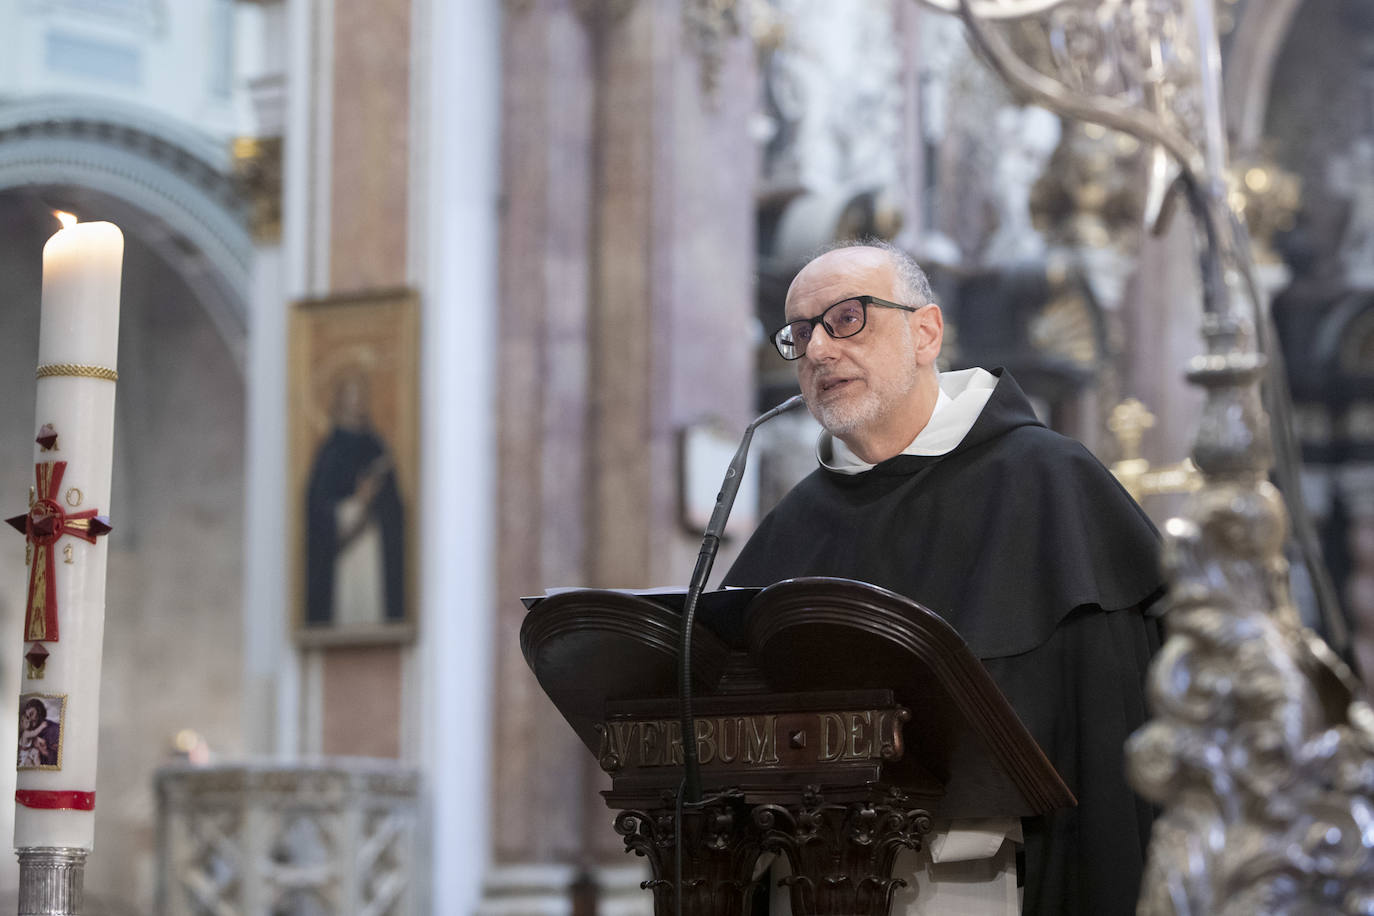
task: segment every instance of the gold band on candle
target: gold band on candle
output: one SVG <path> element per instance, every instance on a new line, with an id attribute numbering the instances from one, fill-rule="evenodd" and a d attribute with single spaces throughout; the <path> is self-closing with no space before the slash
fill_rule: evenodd
<path id="1" fill-rule="evenodd" d="M 107 367 L 74 364 L 60 363 L 39 365 L 36 370 L 36 378 L 59 376 L 94 378 L 114 382 L 118 380 L 118 374 L 116 370 Z"/>

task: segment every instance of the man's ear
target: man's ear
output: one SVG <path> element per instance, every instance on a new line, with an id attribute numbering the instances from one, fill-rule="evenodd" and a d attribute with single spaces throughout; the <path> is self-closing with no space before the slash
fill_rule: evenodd
<path id="1" fill-rule="evenodd" d="M 912 315 L 913 322 L 914 341 L 918 362 L 922 364 L 933 364 L 939 355 L 943 340 L 943 317 L 941 309 L 937 304 L 931 303 Z"/>

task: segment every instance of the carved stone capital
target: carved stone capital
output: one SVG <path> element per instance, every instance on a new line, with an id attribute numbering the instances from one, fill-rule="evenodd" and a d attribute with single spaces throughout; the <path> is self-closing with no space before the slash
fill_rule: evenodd
<path id="1" fill-rule="evenodd" d="M 280 239 L 282 214 L 282 182 L 283 178 L 282 137 L 244 138 L 236 139 L 233 147 L 235 176 L 240 190 L 249 203 L 251 227 L 255 238 L 262 242 L 272 242 Z"/>

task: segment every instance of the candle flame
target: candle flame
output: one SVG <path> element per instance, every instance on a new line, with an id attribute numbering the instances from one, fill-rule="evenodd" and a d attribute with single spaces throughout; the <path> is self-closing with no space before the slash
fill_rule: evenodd
<path id="1" fill-rule="evenodd" d="M 78 222 L 77 216 L 69 212 L 59 211 L 54 211 L 54 215 L 59 221 L 64 229 L 70 228 Z"/>

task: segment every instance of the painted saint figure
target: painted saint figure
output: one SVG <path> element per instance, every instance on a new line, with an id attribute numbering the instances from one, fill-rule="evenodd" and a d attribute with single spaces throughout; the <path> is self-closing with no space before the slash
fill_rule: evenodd
<path id="1" fill-rule="evenodd" d="M 19 724 L 18 757 L 17 764 L 19 768 L 58 766 L 61 728 L 60 723 L 47 718 L 48 712 L 46 704 L 39 697 L 30 697 L 22 704 Z"/>
<path id="2" fill-rule="evenodd" d="M 405 619 L 403 514 L 392 456 L 371 422 L 369 405 L 370 397 L 367 378 L 360 370 L 343 373 L 335 386 L 331 413 L 332 427 L 315 456 L 306 494 L 306 621 L 307 626 L 373 624 Z"/>

